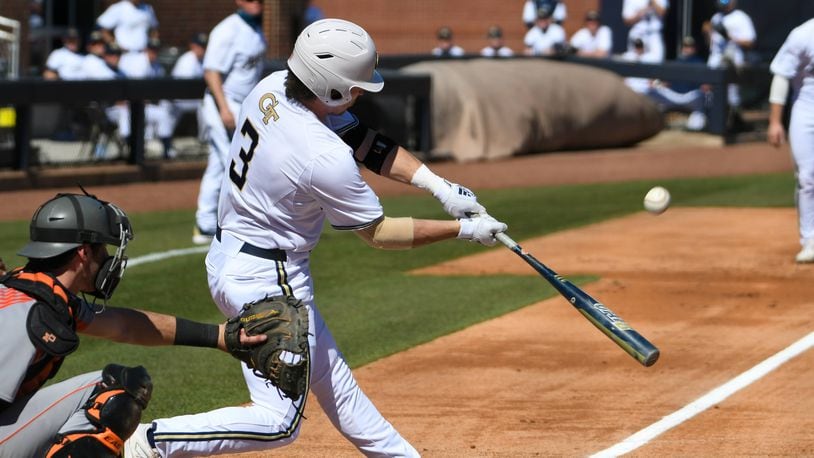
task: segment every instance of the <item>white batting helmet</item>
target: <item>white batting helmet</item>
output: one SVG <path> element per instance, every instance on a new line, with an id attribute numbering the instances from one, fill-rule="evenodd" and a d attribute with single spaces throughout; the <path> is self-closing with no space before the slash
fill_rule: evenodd
<path id="1" fill-rule="evenodd" d="M 383 78 L 375 69 L 378 58 L 374 42 L 365 30 L 356 24 L 340 19 L 325 19 L 315 22 L 304 29 L 296 40 L 294 50 L 287 63 L 291 70 L 321 101 L 330 106 L 338 106 L 351 101 L 351 89 L 357 87 L 370 92 L 379 92 L 384 86 Z"/>

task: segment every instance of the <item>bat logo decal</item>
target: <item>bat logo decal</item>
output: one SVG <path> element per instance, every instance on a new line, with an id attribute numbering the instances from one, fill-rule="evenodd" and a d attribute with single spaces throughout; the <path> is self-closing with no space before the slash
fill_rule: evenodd
<path id="1" fill-rule="evenodd" d="M 628 331 L 632 329 L 629 325 L 612 311 L 600 303 L 596 302 L 597 303 L 592 304 L 592 307 L 607 318 L 615 327 L 621 331 Z"/>

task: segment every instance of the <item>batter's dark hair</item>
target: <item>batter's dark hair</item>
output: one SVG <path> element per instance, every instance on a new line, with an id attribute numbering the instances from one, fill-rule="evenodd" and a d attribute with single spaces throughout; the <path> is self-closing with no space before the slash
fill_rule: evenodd
<path id="1" fill-rule="evenodd" d="M 290 67 L 287 66 L 288 73 L 285 80 L 285 94 L 287 98 L 295 100 L 299 102 L 303 102 L 316 99 L 316 95 L 294 74 Z"/>

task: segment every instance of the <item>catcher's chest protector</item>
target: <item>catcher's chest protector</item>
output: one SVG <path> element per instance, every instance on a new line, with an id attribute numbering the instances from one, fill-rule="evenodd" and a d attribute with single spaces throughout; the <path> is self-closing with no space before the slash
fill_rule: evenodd
<path id="1" fill-rule="evenodd" d="M 26 323 L 27 333 L 31 342 L 37 349 L 36 356 L 29 366 L 16 397 L 37 391 L 45 382 L 56 374 L 66 356 L 77 349 L 79 341 L 76 331 L 76 320 L 74 314 L 78 309 L 74 301 L 78 300 L 52 277 L 43 273 L 34 273 L 17 270 L 0 277 L 0 282 L 5 288 L 0 287 L 0 307 L 29 306 Z"/>

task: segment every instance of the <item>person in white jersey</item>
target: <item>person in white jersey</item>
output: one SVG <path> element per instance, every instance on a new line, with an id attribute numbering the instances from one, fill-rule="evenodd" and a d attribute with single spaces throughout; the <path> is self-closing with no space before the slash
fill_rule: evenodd
<path id="1" fill-rule="evenodd" d="M 480 50 L 480 55 L 484 57 L 510 57 L 514 55 L 513 50 L 505 45 L 502 28 L 497 25 L 491 25 L 487 31 L 487 36 L 488 45 Z"/>
<path id="2" fill-rule="evenodd" d="M 172 78 L 187 79 L 200 79 L 204 76 L 203 61 L 208 39 L 208 34 L 201 32 L 193 35 L 188 45 L 189 49 L 179 57 L 172 68 L 171 73 Z M 199 140 L 204 140 L 202 134 L 203 130 L 203 122 L 200 109 L 202 104 L 200 99 L 190 99 L 184 100 L 176 99 L 171 102 L 172 126 L 173 132 L 181 117 L 186 113 L 196 113 Z"/>
<path id="3" fill-rule="evenodd" d="M 704 24 L 703 28 L 708 38 L 710 51 L 707 63 L 710 68 L 724 68 L 729 65 L 738 68 L 746 66 L 745 51 L 754 45 L 756 38 L 756 32 L 752 20 L 744 11 L 737 9 L 737 0 L 715 0 L 717 11 L 712 17 L 710 21 Z M 737 109 L 741 104 L 739 88 L 737 84 L 729 84 L 727 88 L 727 96 L 730 107 Z"/>
<path id="4" fill-rule="evenodd" d="M 791 114 L 788 137 L 794 162 L 797 181 L 797 188 L 795 194 L 799 220 L 800 242 L 803 249 L 795 256 L 798 263 L 814 263 L 814 18 L 809 20 L 792 30 L 771 63 L 770 70 L 774 75 L 770 90 L 770 120 L 767 134 L 769 142 L 775 146 L 779 146 L 785 142 L 785 131 L 782 121 L 782 116 L 791 86 Z"/>
<path id="5" fill-rule="evenodd" d="M 557 24 L 552 22 L 552 12 L 548 7 L 544 6 L 539 9 L 535 25 L 528 31 L 524 37 L 524 54 L 528 55 L 543 56 L 548 56 L 556 54 L 561 51 L 566 43 L 566 35 L 563 28 Z"/>
<path id="6" fill-rule="evenodd" d="M 599 13 L 594 10 L 586 12 L 584 27 L 580 29 L 571 37 L 570 44 L 576 55 L 583 57 L 604 58 L 608 57 L 612 50 L 612 33 L 609 27 L 601 24 Z"/>
<path id="7" fill-rule="evenodd" d="M 657 58 L 657 62 L 663 62 L 665 55 L 664 43 L 662 34 L 663 20 L 669 6 L 669 0 L 624 0 L 622 12 L 623 22 L 630 27 L 628 38 L 628 51 L 632 51 L 632 45 L 635 39 L 640 39 L 644 42 L 648 52 Z"/>
<path id="8" fill-rule="evenodd" d="M 97 24 L 103 31 L 108 42 L 115 42 L 122 50 L 122 55 L 119 65 L 120 70 L 127 78 L 143 78 L 148 77 L 150 65 L 146 52 L 149 38 L 158 38 L 158 21 L 152 7 L 142 0 L 121 0 L 107 8 L 97 19 Z"/>
<path id="9" fill-rule="evenodd" d="M 364 29 L 347 21 L 327 18 L 309 25 L 298 37 L 286 71 L 275 72 L 262 80 L 248 95 L 241 108 L 229 157 L 229 173 L 224 179 L 219 211 L 220 228 L 205 260 L 211 293 L 220 310 L 231 317 L 243 304 L 268 295 L 292 295 L 302 300 L 309 309 L 310 390 L 335 427 L 363 454 L 371 456 L 418 456 L 418 452 L 388 423 L 361 390 L 318 309 L 309 264 L 310 252 L 318 243 L 325 219 L 336 230 L 353 231 L 373 248 L 406 249 L 456 237 L 490 246 L 496 244 L 495 234 L 506 230 L 506 225 L 487 215 L 472 191 L 442 179 L 394 141 L 368 128 L 346 111 L 364 92 L 379 92 L 385 84 L 375 68 L 377 57 L 374 42 Z M 242 365 L 252 402 L 249 406 L 228 407 L 204 413 L 157 420 L 140 426 L 129 442 L 149 452 L 132 456 L 207 456 L 211 454 L 265 451 L 290 444 L 298 436 L 307 395 L 292 400 Z M 378 197 L 361 176 L 358 163 L 387 178 L 429 190 L 457 220 L 431 220 L 384 216 Z"/>
<path id="10" fill-rule="evenodd" d="M 84 58 L 80 51 L 80 36 L 78 31 L 74 28 L 68 28 L 62 38 L 63 46 L 51 52 L 46 60 L 45 69 L 43 72 L 43 78 L 53 80 L 59 79 L 66 80 L 75 80 L 82 79 L 83 75 L 83 71 L 82 67 Z"/>
<path id="11" fill-rule="evenodd" d="M 230 141 L 241 102 L 261 78 L 266 44 L 261 25 L 263 2 L 259 0 L 235 0 L 238 10 L 221 21 L 211 31 L 203 61 L 204 77 L 207 87 L 203 100 L 202 115 L 209 151 L 207 166 L 201 181 L 197 203 L 196 220 L 192 240 L 195 244 L 210 244 L 217 226 L 218 199 L 224 172 L 228 167 L 227 161 Z"/>

